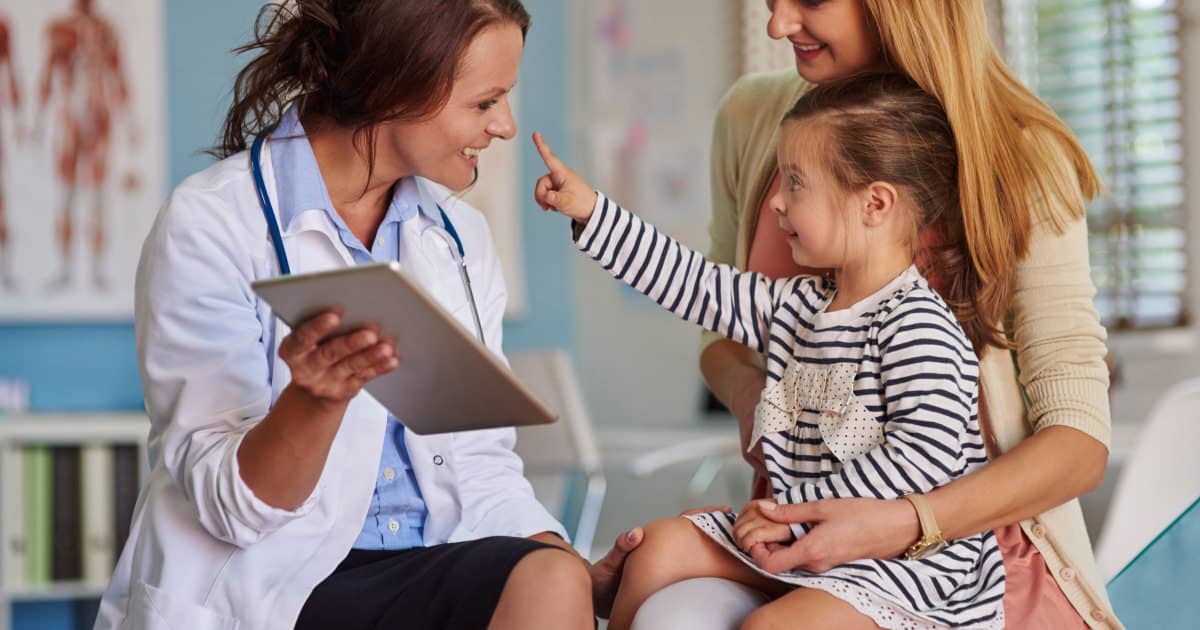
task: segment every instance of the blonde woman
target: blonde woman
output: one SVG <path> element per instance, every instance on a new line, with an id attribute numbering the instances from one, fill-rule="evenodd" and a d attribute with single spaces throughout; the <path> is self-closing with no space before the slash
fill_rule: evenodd
<path id="1" fill-rule="evenodd" d="M 980 409 L 990 460 L 983 468 L 924 496 L 930 512 L 923 527 L 913 504 L 906 500 L 836 499 L 779 507 L 772 519 L 813 525 L 810 534 L 773 554 L 764 564 L 771 571 L 799 568 L 817 572 L 856 558 L 892 558 L 938 531 L 950 541 L 994 529 L 1001 546 L 1008 579 L 1004 607 L 1009 628 L 1119 628 L 1094 561 L 1077 497 L 1097 487 L 1103 479 L 1110 436 L 1104 332 L 1092 303 L 1094 289 L 1089 276 L 1084 204 L 1099 191 L 1099 181 L 1080 145 L 1057 116 L 1011 74 L 989 41 L 982 0 L 770 0 L 769 36 L 793 43 L 797 70 L 746 76 L 727 93 L 715 123 L 712 165 L 713 208 L 710 259 L 777 277 L 798 273 L 774 216 L 760 210 L 778 187 L 775 154 L 780 119 L 809 86 L 869 70 L 890 69 L 906 74 L 943 104 L 955 134 L 958 152 L 962 234 L 925 233 L 926 243 L 965 238 L 975 271 L 964 283 L 939 288 L 965 326 L 982 324 L 994 332 L 980 348 Z M 741 586 L 682 582 L 661 591 L 642 605 L 633 628 L 667 627 L 695 614 L 691 627 L 728 627 L 767 600 Z M 709 387 L 737 416 L 744 445 L 747 441 L 765 378 L 762 360 L 754 351 L 714 335 L 706 335 L 699 362 Z M 746 457 L 761 472 L 761 452 L 749 452 Z"/>

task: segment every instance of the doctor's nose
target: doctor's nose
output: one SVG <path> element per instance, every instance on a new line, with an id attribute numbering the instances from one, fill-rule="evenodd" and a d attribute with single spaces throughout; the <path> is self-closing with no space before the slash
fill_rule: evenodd
<path id="1" fill-rule="evenodd" d="M 491 136 L 507 140 L 509 140 L 516 136 L 517 127 L 511 111 L 507 104 L 503 104 L 502 111 L 486 126 L 486 132 Z"/>

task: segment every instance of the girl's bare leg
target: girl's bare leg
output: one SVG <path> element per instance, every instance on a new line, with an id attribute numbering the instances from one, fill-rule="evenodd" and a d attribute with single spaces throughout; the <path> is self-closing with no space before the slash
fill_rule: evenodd
<path id="1" fill-rule="evenodd" d="M 689 520 L 677 517 L 655 521 L 646 526 L 643 542 L 628 556 L 609 625 L 610 630 L 627 630 L 640 606 L 652 594 L 669 585 L 686 579 L 702 577 L 719 577 L 733 580 L 761 591 L 771 596 L 777 596 L 791 590 L 787 585 L 764 577 L 752 570 L 711 539 Z"/>
<path id="2" fill-rule="evenodd" d="M 792 630 L 819 629 L 858 630 L 878 630 L 878 626 L 868 617 L 860 613 L 848 603 L 822 590 L 805 588 L 798 588 L 757 609 L 743 623 L 740 630 Z"/>

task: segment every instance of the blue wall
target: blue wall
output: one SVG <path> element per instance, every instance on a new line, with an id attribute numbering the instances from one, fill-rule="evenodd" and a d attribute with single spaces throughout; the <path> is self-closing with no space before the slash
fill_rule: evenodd
<path id="1" fill-rule="evenodd" d="M 165 0 L 165 30 L 167 57 L 169 188 L 211 162 L 201 151 L 213 143 L 240 60 L 228 52 L 248 39 L 258 4 L 241 0 Z M 141 409 L 142 397 L 135 356 L 133 328 L 130 323 L 46 324 L 0 326 L 0 378 L 21 378 L 30 383 L 31 405 L 35 411 L 85 411 Z M 563 3 L 556 0 L 525 0 L 534 19 L 521 72 L 521 106 L 522 180 L 529 191 L 542 168 L 527 136 L 536 127 L 562 154 L 569 154 L 566 88 L 568 84 L 564 38 L 568 17 Z M 569 245 L 562 221 L 536 219 L 531 208 L 522 225 L 530 317 L 506 328 L 506 349 L 574 346 L 573 290 L 570 284 Z M 20 604 L 13 607 L 15 630 L 67 630 L 76 621 L 70 604 Z"/>

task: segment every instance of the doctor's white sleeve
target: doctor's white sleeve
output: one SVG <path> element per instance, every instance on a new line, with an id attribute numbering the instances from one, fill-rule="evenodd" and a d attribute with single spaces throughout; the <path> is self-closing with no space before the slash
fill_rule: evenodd
<path id="1" fill-rule="evenodd" d="M 459 489 L 465 506 L 470 506 L 470 513 L 482 515 L 477 522 L 465 524 L 479 537 L 495 535 L 525 537 L 544 532 L 552 532 L 568 541 L 568 536 L 560 522 L 539 502 L 523 472 L 523 461 L 515 451 L 516 433 L 513 428 L 460 432 L 454 435 L 456 467 L 459 472 Z M 483 235 L 479 243 L 468 243 L 469 251 L 481 252 L 480 278 L 475 285 L 481 322 L 489 349 L 507 365 L 502 353 L 503 318 L 507 294 L 500 261 L 486 224 L 480 214 L 472 217 L 485 224 L 476 233 Z"/>
<path id="2" fill-rule="evenodd" d="M 203 528 L 217 539 L 238 546 L 248 546 L 312 509 L 316 492 L 297 510 L 276 509 L 257 498 L 241 478 L 236 455 L 243 438 L 266 414 L 271 403 L 268 355 L 273 350 L 268 339 L 264 339 L 251 286 L 254 253 L 263 234 L 244 234 L 244 225 L 216 194 L 182 187 L 173 193 L 144 244 L 136 278 L 136 340 L 146 406 L 152 425 L 149 446 L 153 466 L 157 456 L 191 506 Z"/>

